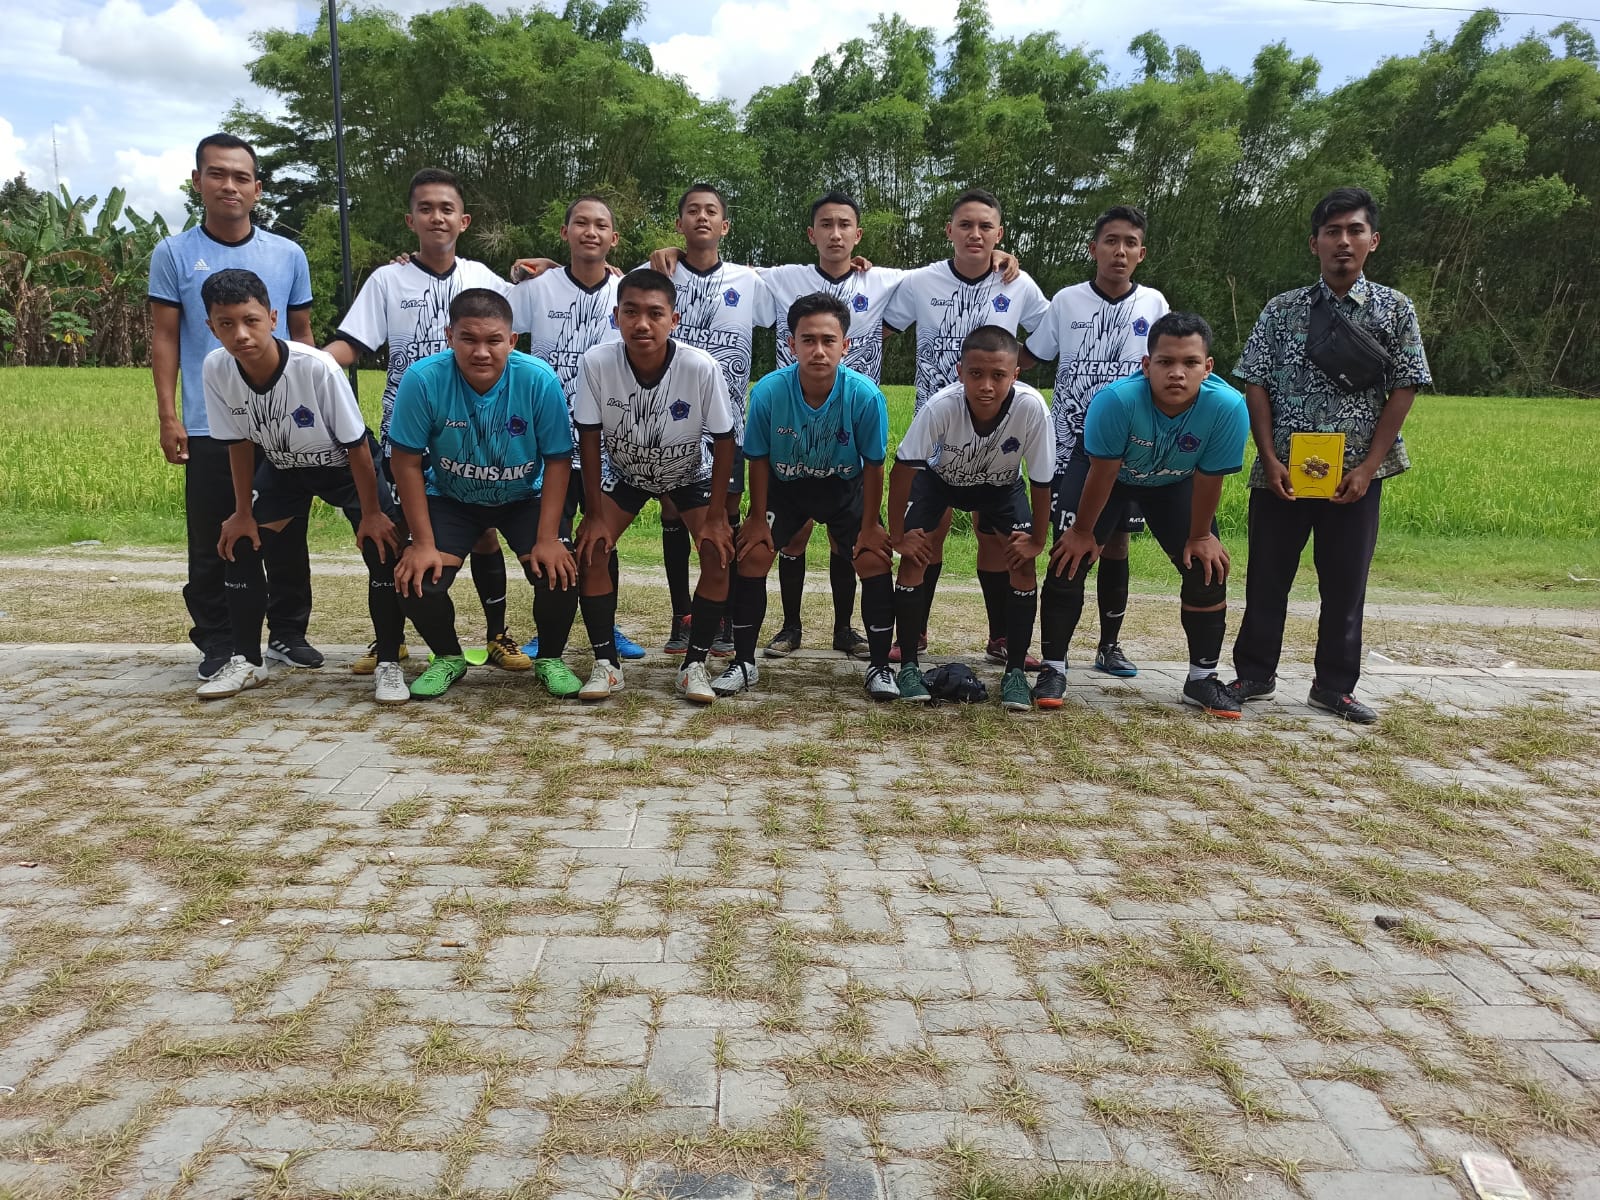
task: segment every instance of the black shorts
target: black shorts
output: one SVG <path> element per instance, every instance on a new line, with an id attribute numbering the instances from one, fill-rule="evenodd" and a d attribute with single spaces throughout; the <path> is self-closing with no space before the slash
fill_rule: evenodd
<path id="1" fill-rule="evenodd" d="M 570 528 L 573 518 L 583 510 L 584 502 L 584 488 L 581 470 L 575 463 L 570 474 L 563 506 L 563 522 Z"/>
<path id="2" fill-rule="evenodd" d="M 905 523 L 906 529 L 936 530 L 951 509 L 972 513 L 977 531 L 1007 536 L 1015 532 L 1032 533 L 1033 525 L 1028 485 L 1020 476 L 1010 485 L 977 485 L 956 488 L 944 482 L 932 469 L 920 469 L 913 482 Z"/>
<path id="3" fill-rule="evenodd" d="M 602 491 L 631 516 L 636 516 L 648 501 L 665 499 L 671 502 L 680 513 L 707 507 L 710 502 L 711 483 L 709 479 L 678 486 L 664 492 L 648 491 L 614 474 L 602 483 Z"/>
<path id="4" fill-rule="evenodd" d="M 864 509 L 864 482 L 861 475 L 851 479 L 828 478 L 785 481 L 773 477 L 769 484 L 766 516 L 775 546 L 782 550 L 808 522 L 815 522 L 826 527 L 839 553 L 850 555 L 861 527 Z"/>
<path id="5" fill-rule="evenodd" d="M 530 553 L 536 541 L 542 505 L 538 496 L 502 505 L 477 505 L 431 494 L 427 496 L 429 517 L 435 546 L 440 552 L 465 560 L 486 530 L 498 530 L 519 560 Z M 563 516 L 559 526 L 559 538 L 571 548 L 571 523 Z"/>
<path id="6" fill-rule="evenodd" d="M 732 496 L 740 496 L 745 492 L 746 469 L 746 457 L 741 445 L 736 440 L 734 450 L 730 480 L 727 495 Z"/>
<path id="7" fill-rule="evenodd" d="M 1170 559 L 1179 564 L 1188 537 L 1193 498 L 1193 476 L 1187 476 L 1173 483 L 1154 487 L 1140 486 L 1117 480 L 1093 529 L 1096 543 L 1103 546 L 1113 533 L 1126 527 L 1128 509 L 1134 505 L 1140 508 L 1152 534 Z M 1052 487 L 1052 527 L 1057 537 L 1074 522 L 1076 513 L 1069 509 L 1064 512 L 1057 498 L 1063 494 Z M 1087 470 L 1086 465 L 1078 475 L 1075 492 L 1066 492 L 1075 508 Z M 1218 532 L 1214 519 L 1211 524 L 1211 533 Z M 1058 474 L 1054 483 L 1060 484 L 1064 476 Z"/>
<path id="8" fill-rule="evenodd" d="M 253 480 L 253 515 L 258 524 L 270 524 L 281 520 L 304 517 L 309 513 L 315 498 L 342 511 L 354 527 L 361 519 L 360 501 L 351 465 L 277 469 L 269 460 L 262 458 L 257 465 Z M 399 515 L 392 491 L 378 471 L 376 480 L 380 511 L 397 520 Z"/>
<path id="9" fill-rule="evenodd" d="M 1051 521 L 1053 535 L 1057 536 L 1073 523 L 1092 460 L 1081 452 L 1075 452 L 1052 480 Z M 1125 501 L 1126 511 L 1120 526 L 1121 531 L 1131 535 L 1143 532 L 1146 527 L 1145 518 L 1136 498 Z"/>

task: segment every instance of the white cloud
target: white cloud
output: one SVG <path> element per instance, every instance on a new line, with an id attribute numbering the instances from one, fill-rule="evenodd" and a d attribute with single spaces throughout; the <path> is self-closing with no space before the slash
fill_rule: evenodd
<path id="1" fill-rule="evenodd" d="M 126 190 L 125 204 L 147 218 L 158 211 L 174 230 L 181 227 L 185 218 L 185 210 L 180 190 L 182 182 L 188 178 L 193 165 L 192 143 L 170 148 L 154 155 L 131 149 L 116 151 L 115 156 L 117 184 Z"/>
<path id="2" fill-rule="evenodd" d="M 251 53 L 246 30 L 225 27 L 210 17 L 192 0 L 178 0 L 165 10 L 149 14 L 134 0 L 109 0 L 86 20 L 67 23 L 62 29 L 61 50 L 77 62 L 115 78 L 160 81 L 172 86 L 191 81 L 221 91 L 238 89 L 248 82 L 244 64 Z"/>
<path id="3" fill-rule="evenodd" d="M 25 144 L 22 138 L 17 136 L 10 121 L 0 115 L 0 182 L 6 181 L 25 170 L 22 153 Z"/>

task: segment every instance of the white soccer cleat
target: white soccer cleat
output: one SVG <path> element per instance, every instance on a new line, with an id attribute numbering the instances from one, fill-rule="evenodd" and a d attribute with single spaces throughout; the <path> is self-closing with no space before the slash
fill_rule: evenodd
<path id="1" fill-rule="evenodd" d="M 869 669 L 865 678 L 865 690 L 872 700 L 881 702 L 894 701 L 900 699 L 900 693 L 893 668 L 886 665 Z"/>
<path id="2" fill-rule="evenodd" d="M 375 683 L 374 696 L 375 702 L 381 705 L 395 705 L 407 703 L 410 698 L 410 692 L 403 670 L 398 661 L 377 663 L 374 671 Z"/>
<path id="3" fill-rule="evenodd" d="M 676 679 L 676 691 L 687 700 L 700 704 L 711 704 L 716 698 L 716 694 L 711 685 L 703 662 L 695 662 L 685 666 L 678 671 Z"/>
<path id="4" fill-rule="evenodd" d="M 215 700 L 233 697 L 243 691 L 261 687 L 268 681 L 268 670 L 264 663 L 260 665 L 253 664 L 241 655 L 233 655 L 225 665 L 211 678 L 197 688 L 196 695 L 203 700 Z"/>
<path id="5" fill-rule="evenodd" d="M 743 663 L 735 662 L 726 668 L 711 685 L 712 689 L 718 696 L 727 697 L 752 688 L 759 680 L 759 670 L 754 662 Z"/>
<path id="6" fill-rule="evenodd" d="M 580 701 L 593 702 L 604 700 L 624 688 L 623 674 L 619 666 L 603 659 L 596 659 L 590 676 L 578 693 Z"/>

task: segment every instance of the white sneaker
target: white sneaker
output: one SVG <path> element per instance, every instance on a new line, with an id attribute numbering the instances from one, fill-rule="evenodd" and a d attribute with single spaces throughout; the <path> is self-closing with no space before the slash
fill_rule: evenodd
<path id="1" fill-rule="evenodd" d="M 884 702 L 899 700 L 900 694 L 895 673 L 892 667 L 886 665 L 870 668 L 865 677 L 865 689 L 871 700 Z"/>
<path id="2" fill-rule="evenodd" d="M 378 662 L 374 671 L 375 681 L 374 700 L 381 705 L 394 705 L 406 703 L 410 700 L 409 688 L 403 670 L 398 661 Z"/>
<path id="3" fill-rule="evenodd" d="M 717 695 L 712 688 L 703 662 L 696 662 L 685 666 L 678 671 L 676 678 L 676 692 L 693 703 L 706 704 L 713 703 Z"/>
<path id="4" fill-rule="evenodd" d="M 710 685 L 717 696 L 731 696 L 752 688 L 759 680 L 759 670 L 754 662 L 741 663 L 733 662 Z"/>
<path id="5" fill-rule="evenodd" d="M 260 665 L 253 664 L 241 655 L 233 655 L 225 665 L 196 690 L 197 697 L 203 700 L 213 700 L 233 697 L 243 691 L 263 686 L 268 680 L 268 670 L 264 663 Z"/>
<path id="6" fill-rule="evenodd" d="M 606 660 L 596 659 L 590 677 L 578 693 L 578 697 L 581 701 L 594 702 L 606 699 L 624 688 L 623 674 L 619 666 Z"/>

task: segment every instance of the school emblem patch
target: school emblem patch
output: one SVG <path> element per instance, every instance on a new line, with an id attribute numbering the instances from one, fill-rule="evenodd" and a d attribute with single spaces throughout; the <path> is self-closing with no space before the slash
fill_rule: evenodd
<path id="1" fill-rule="evenodd" d="M 844 429 L 839 429 L 836 434 L 836 438 L 839 445 L 847 445 L 850 439 L 850 435 L 848 431 Z"/>
<path id="2" fill-rule="evenodd" d="M 528 427 L 526 421 L 519 416 L 513 416 L 509 418 L 507 425 L 507 432 L 513 436 L 520 436 L 526 433 Z"/>
<path id="3" fill-rule="evenodd" d="M 1010 302 L 1010 298 L 1003 293 L 994 297 L 992 301 L 995 312 L 1005 313 L 1009 310 Z"/>
<path id="4" fill-rule="evenodd" d="M 1132 331 L 1136 336 L 1143 337 L 1148 334 L 1149 326 L 1149 321 L 1145 318 L 1141 316 L 1136 318 L 1132 323 Z"/>
<path id="5" fill-rule="evenodd" d="M 615 313 L 613 312 L 608 319 L 610 327 L 614 330 L 618 328 Z"/>
<path id="6" fill-rule="evenodd" d="M 740 299 L 740 294 L 736 289 L 730 288 L 724 292 L 724 301 L 726 306 L 731 307 L 736 307 Z"/>
<path id="7" fill-rule="evenodd" d="M 1020 447 L 1020 441 L 1015 437 L 1010 437 L 1003 442 L 1001 447 L 1002 451 L 1008 454 L 1016 452 Z"/>
<path id="8" fill-rule="evenodd" d="M 688 418 L 690 411 L 690 405 L 683 400 L 679 400 L 672 403 L 669 408 L 669 412 L 674 421 L 679 421 L 684 420 Z"/>
<path id="9" fill-rule="evenodd" d="M 1186 432 L 1178 438 L 1176 445 L 1178 449 L 1185 453 L 1192 453 L 1199 449 L 1201 442 L 1199 438 L 1191 433 Z"/>
<path id="10" fill-rule="evenodd" d="M 857 312 L 864 312 L 868 309 L 869 303 L 868 298 L 863 294 L 859 292 L 853 295 L 852 304 L 853 310 Z"/>
<path id="11" fill-rule="evenodd" d="M 315 418 L 313 412 L 303 405 L 293 411 L 291 415 L 297 427 L 302 428 L 310 428 L 315 424 Z"/>

